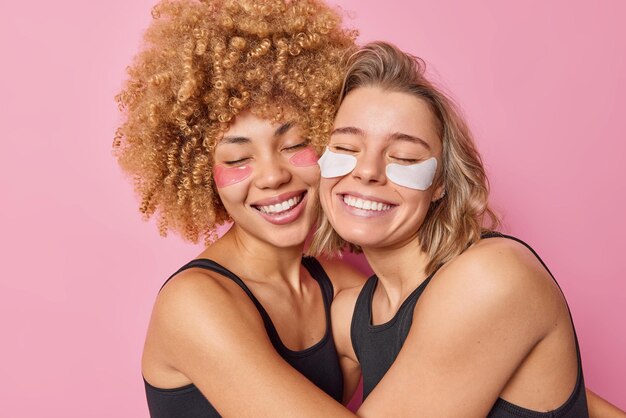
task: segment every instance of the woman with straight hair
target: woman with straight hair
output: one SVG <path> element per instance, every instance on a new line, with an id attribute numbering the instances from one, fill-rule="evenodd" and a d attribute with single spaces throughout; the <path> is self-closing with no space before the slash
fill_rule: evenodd
<path id="1" fill-rule="evenodd" d="M 529 246 L 518 239 L 497 232 L 498 218 L 488 206 L 488 184 L 482 162 L 468 128 L 450 99 L 424 76 L 424 62 L 387 43 L 379 42 L 366 45 L 349 58 L 336 121 L 326 150 L 319 162 L 321 170 L 320 196 L 326 217 L 317 232 L 311 249 L 313 253 L 336 253 L 347 246 L 363 252 L 375 274 L 364 285 L 342 291 L 333 304 L 333 329 L 344 375 L 346 396 L 352 393 L 362 373 L 364 402 L 357 414 L 364 417 L 396 416 L 435 417 L 587 417 L 588 413 L 580 354 L 572 319 L 563 294 L 545 264 Z"/>

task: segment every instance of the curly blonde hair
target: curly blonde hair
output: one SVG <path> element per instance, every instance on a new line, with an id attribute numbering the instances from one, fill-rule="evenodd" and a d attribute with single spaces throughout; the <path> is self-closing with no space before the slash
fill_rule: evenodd
<path id="1" fill-rule="evenodd" d="M 274 122 L 288 121 L 296 123 L 313 145 L 320 147 L 330 132 L 343 77 L 342 56 L 354 46 L 356 31 L 343 29 L 340 14 L 318 0 L 163 0 L 151 11 L 154 19 L 145 34 L 144 45 L 128 69 L 128 79 L 116 99 L 124 118 L 116 132 L 113 147 L 121 167 L 134 178 L 136 190 L 141 198 L 140 210 L 147 219 L 156 214 L 160 233 L 164 236 L 171 230 L 179 232 L 185 239 L 195 242 L 202 236 L 207 244 L 215 238 L 215 228 L 230 219 L 220 201 L 212 180 L 213 151 L 217 141 L 239 113 L 246 110 Z"/>
<path id="2" fill-rule="evenodd" d="M 442 170 L 432 187 L 444 186 L 445 195 L 431 204 L 425 219 L 418 232 L 421 249 L 429 256 L 425 273 L 430 274 L 440 266 L 458 255 L 471 245 L 479 240 L 484 232 L 494 229 L 499 225 L 499 218 L 488 206 L 489 186 L 481 158 L 475 146 L 470 130 L 451 99 L 425 77 L 425 65 L 422 60 L 404 52 L 391 44 L 383 42 L 373 42 L 362 47 L 347 59 L 347 71 L 340 96 L 340 102 L 352 91 L 361 87 L 375 86 L 390 91 L 407 93 L 416 96 L 428 104 L 438 124 L 437 129 L 442 142 Z M 327 253 L 332 255 L 348 245 L 352 250 L 361 251 L 358 247 L 347 243 L 333 230 L 327 218 L 323 214 L 318 222 L 320 226 L 314 236 L 309 252 L 313 254 Z"/>

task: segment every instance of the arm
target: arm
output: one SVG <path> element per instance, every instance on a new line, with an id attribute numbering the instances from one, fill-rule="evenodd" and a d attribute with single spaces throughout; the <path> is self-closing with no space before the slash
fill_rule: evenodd
<path id="1" fill-rule="evenodd" d="M 347 405 L 352 399 L 358 386 L 361 375 L 360 367 L 352 346 L 350 334 L 350 327 L 356 299 L 366 279 L 365 275 L 349 264 L 340 260 L 317 257 L 332 281 L 335 295 L 331 308 L 333 334 L 344 382 L 343 404 Z"/>
<path id="2" fill-rule="evenodd" d="M 403 347 L 393 365 L 359 410 L 359 416 L 369 417 L 384 416 L 415 416 L 417 411 L 423 417 L 485 417 L 515 372 L 529 354 L 544 338 L 555 323 L 558 310 L 554 309 L 555 286 L 543 270 L 519 255 L 519 249 L 508 246 L 493 245 L 487 250 L 472 248 L 441 270 L 423 294 L 414 311 L 413 324 Z M 388 402 L 399 398 L 402 402 Z"/>
<path id="3" fill-rule="evenodd" d="M 319 416 L 350 417 L 354 415 L 327 395 L 286 363 L 278 354 L 267 337 L 262 319 L 253 304 L 234 283 L 222 278 L 211 277 L 195 272 L 188 272 L 173 279 L 163 288 L 156 302 L 149 330 L 149 337 L 157 341 L 163 358 L 170 362 L 169 366 L 188 377 L 223 416 L 295 416 L 310 417 Z"/>
<path id="4" fill-rule="evenodd" d="M 343 403 L 346 404 L 351 400 L 358 385 L 361 375 L 361 370 L 352 345 L 350 334 L 350 328 L 356 300 L 362 286 L 344 290 L 337 295 L 331 307 L 333 335 L 344 379 L 344 388 Z"/>
<path id="5" fill-rule="evenodd" d="M 586 393 L 590 418 L 626 418 L 626 413 L 602 398 L 587 388 Z"/>

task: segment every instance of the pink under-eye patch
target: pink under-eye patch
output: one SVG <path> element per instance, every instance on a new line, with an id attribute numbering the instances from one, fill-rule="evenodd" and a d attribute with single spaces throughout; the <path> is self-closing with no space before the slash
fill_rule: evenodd
<path id="1" fill-rule="evenodd" d="M 213 176 L 215 183 L 218 188 L 226 187 L 240 182 L 244 180 L 250 176 L 252 172 L 252 166 L 246 165 L 235 167 L 226 167 L 222 165 L 216 165 L 213 170 Z"/>
<path id="2" fill-rule="evenodd" d="M 298 167 L 311 166 L 317 164 L 319 157 L 315 152 L 312 147 L 307 147 L 294 154 L 289 160 L 292 165 Z"/>

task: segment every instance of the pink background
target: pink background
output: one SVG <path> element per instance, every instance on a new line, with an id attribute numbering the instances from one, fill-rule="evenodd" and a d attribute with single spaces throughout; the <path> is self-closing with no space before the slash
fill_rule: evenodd
<path id="1" fill-rule="evenodd" d="M 153 224 L 140 221 L 137 201 L 111 155 L 110 147 L 118 116 L 113 97 L 121 85 L 125 67 L 140 44 L 140 35 L 150 20 L 151 0 L 86 2 L 74 0 L 48 2 L 3 2 L 0 8 L 2 154 L 0 164 L 2 271 L 0 282 L 0 404 L 6 417 L 147 417 L 140 371 L 140 358 L 145 330 L 156 291 L 167 276 L 200 249 L 176 238 L 160 239 Z M 352 14 L 351 25 L 361 28 L 361 41 L 387 39 L 429 61 L 432 75 L 446 86 L 462 105 L 473 128 L 492 181 L 494 206 L 503 214 L 508 231 L 530 242 L 549 264 L 568 297 L 580 339 L 587 386 L 626 409 L 626 309 L 623 259 L 626 234 L 624 180 L 626 85 L 626 3 L 621 0 L 589 2 L 567 0 L 510 2 L 422 1 L 335 0 Z"/>

